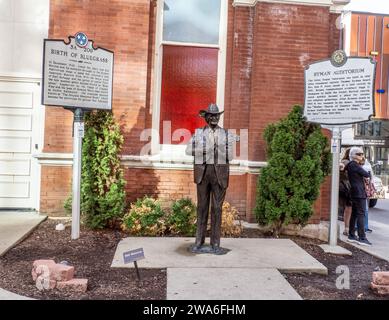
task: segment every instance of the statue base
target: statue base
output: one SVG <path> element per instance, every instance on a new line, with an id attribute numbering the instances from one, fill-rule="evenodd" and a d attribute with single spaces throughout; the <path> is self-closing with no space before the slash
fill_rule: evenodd
<path id="1" fill-rule="evenodd" d="M 200 246 L 194 245 L 192 245 L 187 249 L 191 252 L 197 254 L 206 254 L 223 255 L 231 251 L 230 249 L 219 247 L 213 247 L 209 245 L 204 245 Z"/>

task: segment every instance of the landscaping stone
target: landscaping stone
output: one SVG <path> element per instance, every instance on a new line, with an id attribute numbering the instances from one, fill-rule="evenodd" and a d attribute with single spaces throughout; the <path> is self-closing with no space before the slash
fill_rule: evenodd
<path id="1" fill-rule="evenodd" d="M 372 282 L 371 283 L 371 289 L 377 294 L 383 296 L 389 296 L 389 285 L 378 285 Z"/>
<path id="2" fill-rule="evenodd" d="M 87 290 L 88 279 L 72 279 L 72 280 L 60 282 L 57 282 L 57 289 L 61 291 L 81 292 L 86 292 Z"/>
<path id="3" fill-rule="evenodd" d="M 53 266 L 50 266 L 50 279 L 57 281 L 68 281 L 74 278 L 74 268 L 73 266 L 69 266 L 62 264 L 57 264 Z"/>
<path id="4" fill-rule="evenodd" d="M 56 287 L 57 283 L 55 280 L 50 280 L 46 283 L 45 281 L 38 281 L 36 282 L 36 286 L 39 291 L 48 290 L 54 289 Z"/>
<path id="5" fill-rule="evenodd" d="M 384 285 L 388 286 L 389 284 L 389 272 L 387 271 L 385 272 L 382 271 L 378 272 L 373 272 L 373 283 L 377 285 Z"/>
<path id="6" fill-rule="evenodd" d="M 56 264 L 54 260 L 36 260 L 33 262 L 33 266 L 31 274 L 32 274 L 33 281 L 36 281 L 37 277 L 43 272 L 41 271 L 40 270 L 37 274 L 37 270 L 38 266 L 47 266 L 50 271 L 50 267 L 48 266 L 53 266 Z"/>
<path id="7" fill-rule="evenodd" d="M 68 281 L 74 278 L 74 266 L 69 266 L 62 264 L 57 264 L 52 260 L 37 260 L 33 262 L 32 276 L 34 281 L 36 281 L 37 277 L 44 272 L 44 267 L 47 267 L 49 275 L 50 280 L 59 281 Z"/>

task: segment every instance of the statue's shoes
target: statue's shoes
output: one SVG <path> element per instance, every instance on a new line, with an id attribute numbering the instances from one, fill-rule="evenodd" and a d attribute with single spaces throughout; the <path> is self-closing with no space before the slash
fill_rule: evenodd
<path id="1" fill-rule="evenodd" d="M 222 255 L 226 254 L 229 250 L 230 251 L 229 249 L 223 248 L 219 246 L 212 246 L 212 248 L 213 254 L 218 255 Z"/>

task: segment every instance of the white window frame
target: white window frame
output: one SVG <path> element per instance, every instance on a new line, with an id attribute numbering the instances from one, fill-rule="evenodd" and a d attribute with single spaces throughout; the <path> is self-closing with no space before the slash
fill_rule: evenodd
<path id="1" fill-rule="evenodd" d="M 161 95 L 162 71 L 163 45 L 195 46 L 200 47 L 218 48 L 217 88 L 216 89 L 216 103 L 219 107 L 221 111 L 224 110 L 225 90 L 226 66 L 227 37 L 228 15 L 228 0 L 221 0 L 219 31 L 219 45 L 210 45 L 195 43 L 187 43 L 167 41 L 163 41 L 163 0 L 157 0 L 156 23 L 155 50 L 154 58 L 153 87 L 152 118 L 152 126 L 153 132 L 158 133 L 157 137 L 154 134 L 151 138 L 151 151 L 152 155 L 162 154 L 165 153 L 165 157 L 177 158 L 181 158 L 185 157 L 184 150 L 186 146 L 180 145 L 164 145 L 159 143 L 158 137 L 160 129 Z M 223 117 L 221 117 L 220 124 L 223 125 Z"/>

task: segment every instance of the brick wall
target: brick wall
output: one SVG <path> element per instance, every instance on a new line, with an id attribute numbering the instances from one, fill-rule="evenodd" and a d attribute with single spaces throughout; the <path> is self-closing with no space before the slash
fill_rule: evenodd
<path id="1" fill-rule="evenodd" d="M 146 195 L 160 199 L 164 206 L 169 206 L 172 201 L 187 197 L 196 201 L 196 186 L 193 180 L 193 172 L 186 170 L 161 170 L 130 168 L 124 168 L 124 176 L 127 183 L 126 188 L 127 200 L 129 204 Z M 48 166 L 44 165 L 42 169 L 41 202 L 41 210 L 52 215 L 60 214 L 64 213 L 63 203 L 71 193 L 72 167 Z M 242 175 L 230 175 L 230 185 L 226 197 L 226 201 L 230 202 L 238 210 L 241 217 L 246 219 L 246 194 L 245 189 L 241 187 L 246 184 L 246 174 Z"/>
<path id="2" fill-rule="evenodd" d="M 63 206 L 64 202 L 71 193 L 72 188 L 71 184 L 72 178 L 72 168 L 70 167 L 51 166 L 43 165 L 41 171 L 41 180 L 40 203 L 40 211 L 51 215 L 55 215 L 59 214 L 61 215 L 65 212 Z"/>
<path id="3" fill-rule="evenodd" d="M 329 13 L 329 9 L 325 7 L 263 3 L 259 3 L 254 7 L 233 7 L 230 0 L 227 36 L 227 43 L 224 127 L 249 130 L 249 160 L 262 161 L 266 159 L 264 142 L 262 138 L 263 131 L 268 123 L 277 121 L 288 113 L 294 104 L 303 104 L 303 67 L 311 62 L 329 56 L 339 43 L 339 32 L 335 25 L 337 15 Z M 105 1 L 50 0 L 50 38 L 63 39 L 82 30 L 99 46 L 115 51 L 113 110 L 122 127 L 125 138 L 123 154 L 137 155 L 144 142 L 139 142 L 139 134 L 145 128 L 151 128 L 151 112 L 152 108 L 156 2 L 147 0 L 112 0 L 108 8 Z M 192 181 L 192 172 L 183 170 L 125 169 L 129 202 L 146 194 L 155 195 L 166 201 L 184 196 L 196 197 L 195 185 Z M 46 107 L 44 152 L 72 152 L 71 126 L 73 114 L 60 108 Z M 70 190 L 71 168 L 43 166 L 42 174 L 41 211 L 51 212 L 62 208 L 62 203 Z M 226 197 L 249 221 L 255 220 L 252 212 L 255 202 L 257 174 L 245 174 L 240 176 L 231 176 L 231 182 Z M 315 205 L 315 213 L 310 222 L 316 222 L 328 218 L 329 210 L 330 182 L 328 178 L 321 188 L 321 196 Z M 50 183 L 54 183 L 59 190 L 51 192 Z M 61 174 L 66 178 L 59 182 Z"/>
<path id="4" fill-rule="evenodd" d="M 294 104 L 303 104 L 304 94 L 304 66 L 314 61 L 328 57 L 333 47 L 331 32 L 332 17 L 328 8 L 323 7 L 296 5 L 285 5 L 266 3 L 260 3 L 255 7 L 254 28 L 253 68 L 252 74 L 250 119 L 249 130 L 249 139 L 250 143 L 249 156 L 251 160 L 265 160 L 265 146 L 262 136 L 264 129 L 269 122 L 275 122 L 288 113 Z"/>
<path id="5" fill-rule="evenodd" d="M 193 180 L 193 172 L 186 170 L 162 170 L 142 169 L 126 168 L 125 172 L 127 199 L 129 202 L 133 202 L 137 199 L 147 195 L 159 198 L 166 207 L 173 201 L 181 198 L 188 197 L 195 201 L 197 200 L 196 190 L 196 186 Z M 241 186 L 246 184 L 246 174 L 242 175 L 231 175 L 229 185 L 226 196 L 226 200 L 236 207 L 242 217 L 246 218 L 246 195 L 245 188 Z"/>
<path id="6" fill-rule="evenodd" d="M 84 31 L 88 36 L 98 46 L 114 51 L 113 102 L 113 110 L 116 117 L 121 123 L 125 138 L 123 154 L 138 154 L 142 145 L 139 140 L 140 132 L 145 128 L 148 76 L 149 44 L 150 14 L 154 4 L 148 0 L 113 0 L 108 2 L 100 0 L 79 1 L 75 0 L 50 0 L 50 18 L 49 37 L 53 39 L 66 39 L 70 35 L 74 35 L 79 31 Z M 69 126 L 72 122 L 72 113 L 61 108 L 47 107 L 45 119 L 45 133 L 44 152 L 72 152 L 72 138 Z"/>
<path id="7" fill-rule="evenodd" d="M 264 130 L 268 123 L 277 121 L 288 114 L 294 104 L 303 104 L 304 94 L 304 66 L 314 61 L 328 57 L 339 42 L 339 32 L 335 26 L 336 15 L 330 14 L 328 8 L 312 6 L 259 3 L 254 9 L 238 8 L 244 14 L 248 15 L 253 24 L 253 56 L 252 60 L 249 121 L 249 159 L 265 161 L 266 157 L 263 136 Z M 317 221 L 328 216 L 330 205 L 327 196 L 329 190 L 327 184 L 323 184 L 321 191 L 322 195 L 315 207 L 315 214 L 311 221 Z M 246 44 L 242 50 L 247 56 L 249 51 Z"/>

